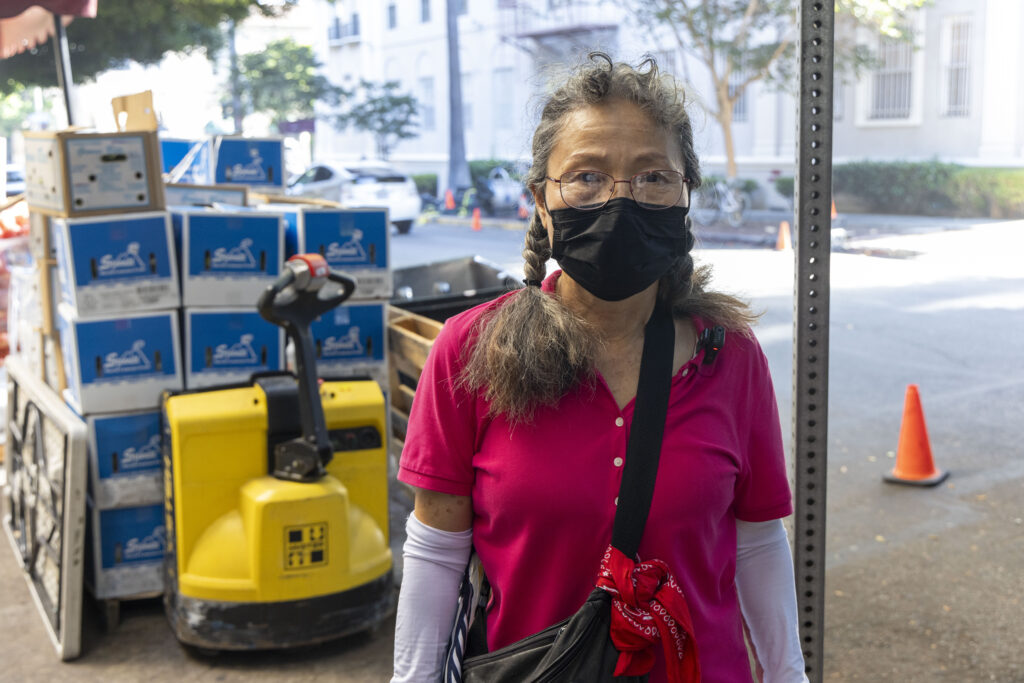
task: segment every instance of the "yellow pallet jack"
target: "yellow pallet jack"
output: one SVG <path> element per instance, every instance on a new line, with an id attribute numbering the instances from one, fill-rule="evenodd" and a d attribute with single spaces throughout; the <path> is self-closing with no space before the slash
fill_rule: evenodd
<path id="1" fill-rule="evenodd" d="M 297 376 L 285 372 L 254 376 L 250 384 L 163 396 L 164 427 L 165 509 L 167 532 L 164 609 L 178 641 L 205 650 L 243 650 L 283 648 L 312 644 L 372 628 L 393 613 L 392 558 L 388 543 L 388 510 L 384 395 L 373 380 L 361 380 L 318 383 L 310 323 L 351 296 L 355 282 L 331 270 L 319 253 L 291 257 L 280 279 L 264 291 L 256 305 L 265 319 L 286 329 L 294 344 Z"/>

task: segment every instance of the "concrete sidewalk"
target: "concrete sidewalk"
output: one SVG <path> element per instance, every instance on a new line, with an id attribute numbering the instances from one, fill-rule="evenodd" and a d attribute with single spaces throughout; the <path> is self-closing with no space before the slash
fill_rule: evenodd
<path id="1" fill-rule="evenodd" d="M 81 657 L 65 664 L 58 659 L 5 532 L 0 537 L 0 683 L 36 681 L 72 681 L 79 683 L 139 682 L 158 683 L 272 681 L 278 682 L 341 681 L 348 683 L 378 683 L 389 680 L 392 668 L 393 616 L 371 633 L 365 633 L 317 646 L 286 651 L 201 653 L 180 646 L 169 628 L 160 598 L 121 602 L 121 622 L 109 630 L 104 627 L 102 607 L 86 594 L 83 601 Z M 392 537 L 393 546 L 401 547 L 408 508 L 392 498 L 392 525 L 400 525 Z"/>

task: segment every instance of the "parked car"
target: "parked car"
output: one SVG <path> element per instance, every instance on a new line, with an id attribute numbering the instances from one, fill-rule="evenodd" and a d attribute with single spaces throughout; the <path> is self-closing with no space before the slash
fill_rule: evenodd
<path id="1" fill-rule="evenodd" d="M 339 202 L 349 208 L 386 207 L 389 212 L 389 218 L 399 233 L 404 234 L 409 232 L 422 207 L 422 201 L 410 176 L 383 162 L 360 161 L 349 163 L 320 163 L 312 166 L 291 181 L 287 189 L 287 194 L 295 196 L 326 199 Z"/>
<path id="2" fill-rule="evenodd" d="M 515 178 L 505 167 L 497 166 L 489 172 L 486 183 L 488 197 L 481 198 L 485 205 L 485 209 L 492 214 L 502 211 L 508 211 L 517 209 L 522 197 L 527 191 L 522 182 Z"/>
<path id="3" fill-rule="evenodd" d="M 23 194 L 26 190 L 26 183 L 23 170 L 19 167 L 8 165 L 6 171 L 6 193 L 8 197 Z"/>

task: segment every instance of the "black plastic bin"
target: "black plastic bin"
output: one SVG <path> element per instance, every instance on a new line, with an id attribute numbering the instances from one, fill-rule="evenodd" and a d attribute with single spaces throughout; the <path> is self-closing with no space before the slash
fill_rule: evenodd
<path id="1" fill-rule="evenodd" d="M 478 256 L 473 256 L 397 269 L 393 271 L 394 294 L 391 301 L 393 305 L 442 322 L 448 318 L 484 302 L 489 301 L 511 290 L 522 286 L 521 282 L 509 272 Z"/>

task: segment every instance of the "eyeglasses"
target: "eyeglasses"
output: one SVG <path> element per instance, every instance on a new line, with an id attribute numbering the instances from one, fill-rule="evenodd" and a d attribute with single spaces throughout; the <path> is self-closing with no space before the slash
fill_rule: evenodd
<path id="1" fill-rule="evenodd" d="M 681 202 L 690 180 L 675 170 L 649 170 L 633 175 L 629 180 L 618 180 L 604 172 L 589 170 L 576 170 L 563 173 L 559 179 L 547 177 L 549 181 L 559 183 L 562 201 L 570 207 L 582 210 L 596 210 L 606 205 L 614 193 L 615 185 L 619 183 L 628 183 L 632 197 L 640 207 L 651 210 L 660 210 L 678 206 L 687 206 L 689 199 L 687 192 L 685 201 Z"/>

